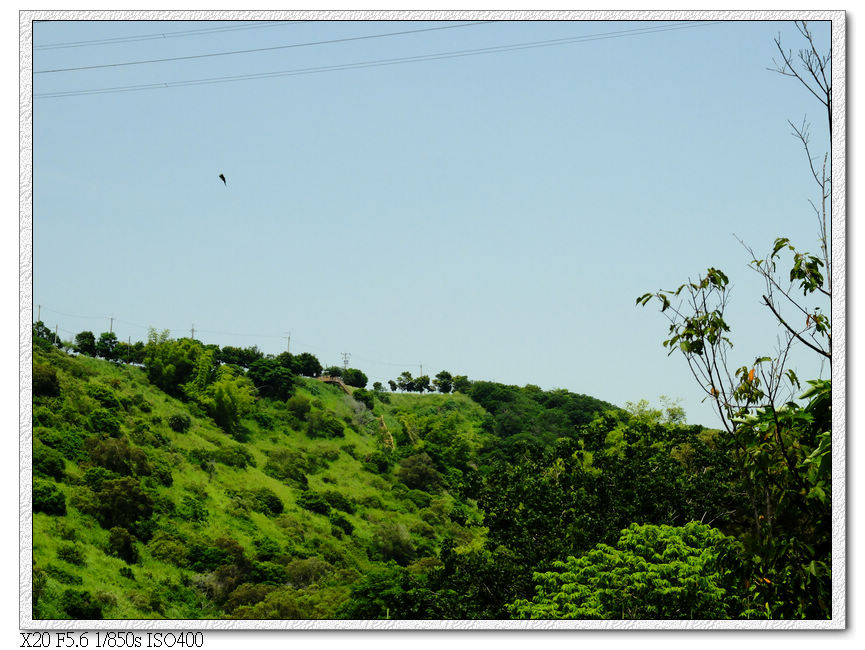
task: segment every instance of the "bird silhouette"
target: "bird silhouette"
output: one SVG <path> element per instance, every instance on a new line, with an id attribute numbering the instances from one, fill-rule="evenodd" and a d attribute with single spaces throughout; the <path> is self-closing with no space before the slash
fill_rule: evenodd
<path id="1" fill-rule="evenodd" d="M 225 185 L 227 188 L 227 182 L 225 177 L 224 174 L 220 173 L 219 176 L 219 178 Z"/>

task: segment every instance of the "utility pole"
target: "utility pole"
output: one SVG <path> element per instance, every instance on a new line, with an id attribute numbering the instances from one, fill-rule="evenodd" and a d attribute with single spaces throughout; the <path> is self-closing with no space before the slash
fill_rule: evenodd
<path id="1" fill-rule="evenodd" d="M 113 322 L 114 318 L 112 315 L 110 318 L 110 322 L 109 333 L 113 333 Z"/>
<path id="2" fill-rule="evenodd" d="M 344 352 L 342 353 L 341 354 L 343 359 L 344 369 L 347 369 L 348 365 L 348 361 L 350 357 L 350 353 Z"/>
<path id="3" fill-rule="evenodd" d="M 37 318 L 37 322 L 40 322 L 41 320 L 41 305 L 38 305 L 38 309 L 37 314 L 38 314 Z"/>
<path id="4" fill-rule="evenodd" d="M 423 376 L 423 368 L 422 363 L 419 363 L 420 371 L 420 375 Z"/>
<path id="5" fill-rule="evenodd" d="M 195 331 L 194 324 L 193 322 L 191 329 L 191 339 L 195 340 L 194 339 L 194 333 Z"/>
<path id="6" fill-rule="evenodd" d="M 287 337 L 287 345 L 286 352 L 290 354 L 290 343 L 291 333 L 289 332 Z"/>

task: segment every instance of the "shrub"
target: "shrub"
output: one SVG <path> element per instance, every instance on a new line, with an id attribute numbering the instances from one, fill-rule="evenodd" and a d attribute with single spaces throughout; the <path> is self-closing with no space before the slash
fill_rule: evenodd
<path id="1" fill-rule="evenodd" d="M 172 414 L 168 419 L 168 424 L 171 429 L 177 433 L 183 433 L 187 432 L 191 425 L 191 418 L 185 414 Z"/>
<path id="2" fill-rule="evenodd" d="M 352 395 L 353 399 L 362 404 L 369 410 L 372 411 L 374 407 L 374 398 L 373 393 L 363 388 L 357 388 Z"/>
<path id="3" fill-rule="evenodd" d="M 135 545 L 135 541 L 132 535 L 124 527 L 115 527 L 110 529 L 109 534 L 109 553 L 122 559 L 129 564 L 133 564 L 137 562 L 139 558 L 138 550 Z"/>
<path id="4" fill-rule="evenodd" d="M 66 515 L 66 499 L 64 494 L 53 483 L 36 479 L 33 481 L 33 512 L 42 512 L 51 515 Z"/>
<path id="5" fill-rule="evenodd" d="M 140 448 L 131 446 L 126 437 L 100 440 L 89 439 L 86 444 L 90 449 L 90 456 L 94 463 L 112 471 L 122 476 L 141 475 L 149 475 L 152 471 L 146 455 Z"/>
<path id="6" fill-rule="evenodd" d="M 310 557 L 312 558 L 294 560 L 286 566 L 287 578 L 290 585 L 299 588 L 304 588 L 318 581 L 325 576 L 333 571 L 334 567 L 332 565 L 318 557 Z"/>
<path id="7" fill-rule="evenodd" d="M 65 464 L 63 456 L 57 451 L 43 444 L 38 444 L 33 447 L 32 455 L 33 471 L 38 474 L 60 480 L 64 474 Z"/>
<path id="8" fill-rule="evenodd" d="M 382 524 L 373 532 L 373 552 L 386 561 L 392 560 L 404 567 L 414 559 L 416 551 L 413 545 L 408 531 L 403 524 L 387 522 Z"/>
<path id="9" fill-rule="evenodd" d="M 284 506 L 281 500 L 273 491 L 266 487 L 259 487 L 250 492 L 253 502 L 253 509 L 269 516 L 275 516 L 283 512 Z"/>
<path id="10" fill-rule="evenodd" d="M 77 566 L 85 566 L 86 562 L 84 554 L 80 547 L 76 544 L 72 543 L 73 544 L 65 544 L 59 547 L 57 551 L 57 557 L 60 559 Z"/>
<path id="11" fill-rule="evenodd" d="M 435 468 L 432 460 L 429 455 L 425 453 L 421 453 L 404 458 L 400 463 L 400 467 L 397 471 L 397 478 L 410 488 L 426 491 L 430 491 L 435 489 L 441 484 L 441 475 Z"/>
<path id="12" fill-rule="evenodd" d="M 317 411 L 310 414 L 307 421 L 307 435 L 312 438 L 325 437 L 323 438 L 345 437 L 344 428 L 341 422 L 327 413 Z"/>
<path id="13" fill-rule="evenodd" d="M 36 436 L 43 444 L 56 450 L 66 459 L 75 461 L 83 459 L 86 455 L 84 449 L 84 439 L 81 434 L 74 431 L 59 431 L 51 429 L 40 429 L 34 432 Z"/>
<path id="14" fill-rule="evenodd" d="M 308 398 L 302 395 L 294 395 L 285 402 L 287 410 L 300 421 L 304 421 L 310 411 L 310 402 Z"/>
<path id="15" fill-rule="evenodd" d="M 305 455 L 298 450 L 282 448 L 268 453 L 268 459 L 263 469 L 266 474 L 281 481 L 292 481 L 304 488 L 307 484 L 306 472 L 310 471 L 309 463 Z"/>
<path id="16" fill-rule="evenodd" d="M 68 616 L 73 619 L 82 620 L 91 620 L 103 618 L 102 606 L 95 600 L 88 591 L 70 590 L 65 590 L 61 598 L 61 606 Z"/>
<path id="17" fill-rule="evenodd" d="M 332 508 L 353 514 L 355 511 L 356 502 L 352 499 L 335 490 L 327 490 L 321 493 L 322 497 L 328 502 Z"/>
<path id="18" fill-rule="evenodd" d="M 119 418 L 112 412 L 103 408 L 98 408 L 90 413 L 88 420 L 88 424 L 91 431 L 99 433 L 104 433 L 110 436 L 115 436 L 119 434 L 121 425 Z"/>
<path id="19" fill-rule="evenodd" d="M 297 500 L 297 504 L 304 509 L 321 514 L 326 515 L 330 512 L 331 506 L 322 494 L 311 491 L 306 491 L 301 493 Z"/>
<path id="20" fill-rule="evenodd" d="M 55 368 L 47 364 L 33 363 L 33 371 L 32 384 L 34 397 L 55 397 L 60 395 L 60 385 Z"/>
<path id="21" fill-rule="evenodd" d="M 343 533 L 349 535 L 353 533 L 354 527 L 345 517 L 334 511 L 332 511 L 329 517 L 330 523 Z"/>
<path id="22" fill-rule="evenodd" d="M 90 510 L 89 514 L 93 514 L 102 526 L 107 529 L 118 526 L 130 529 L 139 521 L 149 519 L 153 511 L 153 502 L 150 496 L 142 490 L 138 479 L 130 477 L 124 477 L 116 479 L 108 479 L 103 481 L 98 491 L 94 491 L 94 498 L 90 505 Z"/>

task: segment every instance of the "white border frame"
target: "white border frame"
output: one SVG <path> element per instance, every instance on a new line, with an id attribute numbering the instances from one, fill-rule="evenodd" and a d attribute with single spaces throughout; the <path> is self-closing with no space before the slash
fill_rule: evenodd
<path id="1" fill-rule="evenodd" d="M 19 374 L 19 624 L 22 630 L 395 630 L 846 630 L 847 595 L 846 352 L 846 197 L 846 15 L 844 11 L 432 11 L 331 11 L 152 11 L 39 11 L 21 10 L 19 16 Z M 833 488 L 832 605 L 834 616 L 831 620 L 781 621 L 696 620 L 680 621 L 514 621 L 415 620 L 393 621 L 335 620 L 121 620 L 77 621 L 32 619 L 32 316 L 32 137 L 32 20 L 287 20 L 291 19 L 350 20 L 701 20 L 707 18 L 732 21 L 793 20 L 832 21 L 833 136 L 831 146 L 833 187 L 832 200 L 832 251 L 834 280 L 832 306 L 834 362 L 832 369 L 832 448 Z"/>

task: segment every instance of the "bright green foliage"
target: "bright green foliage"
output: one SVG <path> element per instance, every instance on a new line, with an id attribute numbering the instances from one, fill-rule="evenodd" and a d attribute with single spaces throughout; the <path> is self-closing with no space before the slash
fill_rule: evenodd
<path id="1" fill-rule="evenodd" d="M 767 614 L 774 618 L 821 618 L 831 616 L 831 381 L 808 381 L 811 386 L 801 397 L 810 400 L 804 408 L 793 402 L 778 410 L 760 410 L 738 422 L 736 437 L 741 446 L 739 451 L 746 473 L 746 486 L 761 497 L 757 505 L 746 518 L 749 528 L 745 538 L 749 547 L 755 554 L 755 570 L 761 578 L 753 584 L 753 590 L 764 606 Z"/>
<path id="2" fill-rule="evenodd" d="M 228 433 L 235 433 L 239 430 L 240 418 L 251 410 L 255 401 L 255 388 L 252 382 L 245 377 L 236 375 L 232 367 L 228 366 L 221 366 L 217 372 L 214 382 L 208 385 L 198 399 L 210 416 L 218 426 Z"/>
<path id="3" fill-rule="evenodd" d="M 149 381 L 171 395 L 178 396 L 183 395 L 182 388 L 192 377 L 196 369 L 196 363 L 203 350 L 202 346 L 199 342 L 188 339 L 173 340 L 168 338 L 169 334 L 167 330 L 159 334 L 152 328 L 149 333 L 144 363 Z"/>
<path id="4" fill-rule="evenodd" d="M 733 618 L 755 613 L 744 609 L 746 576 L 742 572 L 743 549 L 737 541 L 708 526 L 693 522 L 682 527 L 633 524 L 623 532 L 615 547 L 600 544 L 583 556 L 555 562 L 553 571 L 535 574 L 537 594 L 531 601 L 518 599 L 510 608 L 518 618 L 555 619 L 714 619 Z"/>

